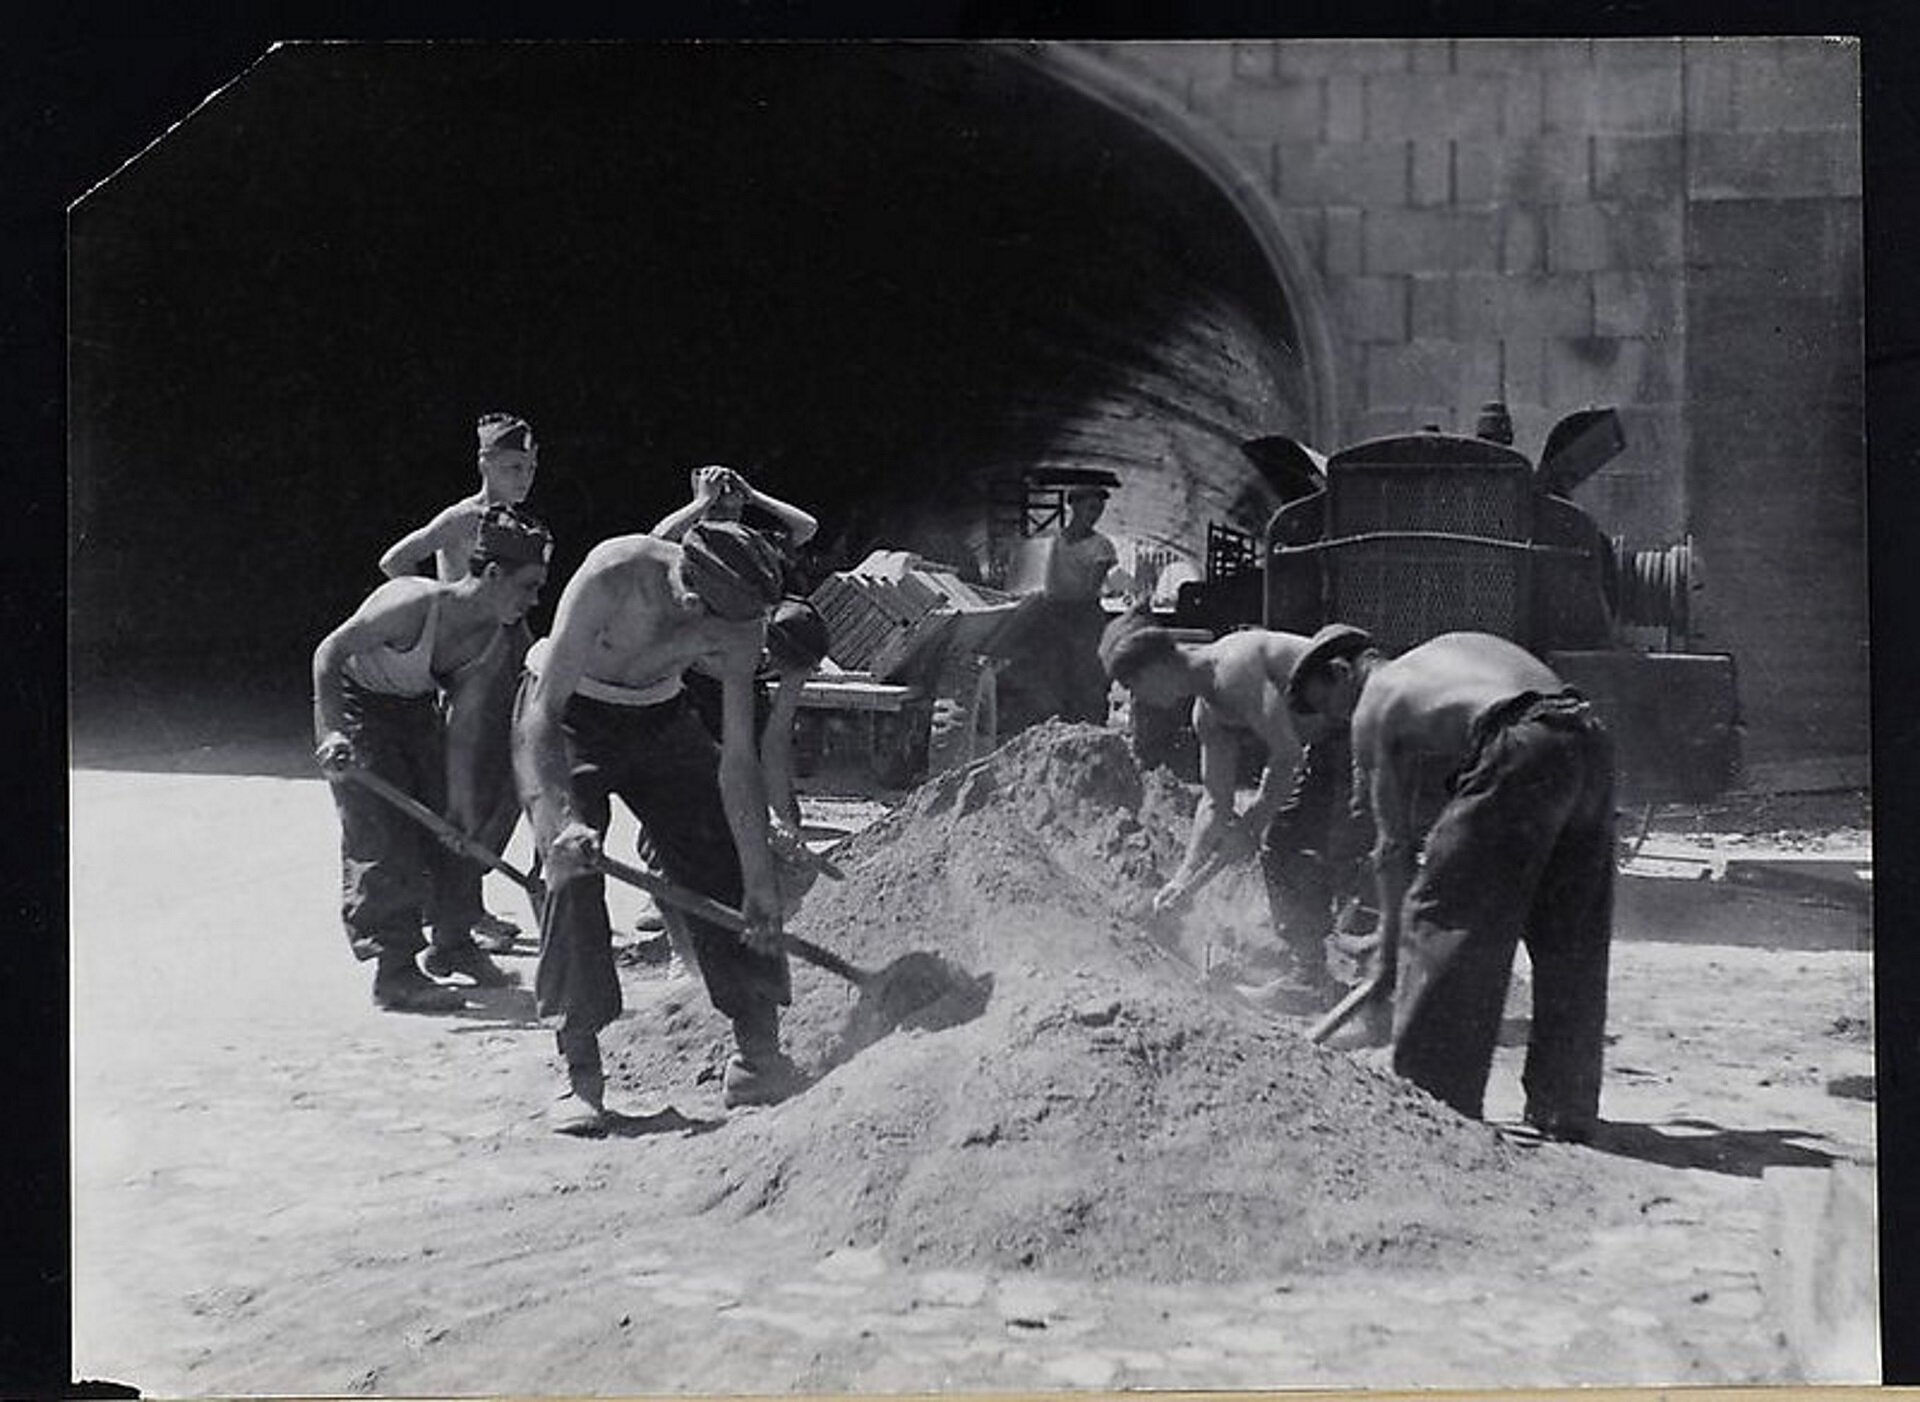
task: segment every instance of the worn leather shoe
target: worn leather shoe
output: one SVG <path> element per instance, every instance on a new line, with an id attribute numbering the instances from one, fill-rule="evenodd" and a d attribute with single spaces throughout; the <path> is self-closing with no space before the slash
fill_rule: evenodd
<path id="1" fill-rule="evenodd" d="M 519 981 L 515 975 L 497 965 L 488 954 L 473 944 L 448 948 L 437 946 L 429 949 L 424 960 L 426 971 L 439 979 L 459 974 L 471 979 L 476 986 L 490 988 L 511 986 Z"/>
<path id="2" fill-rule="evenodd" d="M 508 952 L 512 950 L 522 929 L 514 922 L 492 913 L 484 912 L 473 922 L 471 933 L 474 943 L 486 953 Z"/>
<path id="3" fill-rule="evenodd" d="M 373 1000 L 383 1010 L 401 1012 L 438 1013 L 458 1011 L 464 1007 L 464 1000 L 457 990 L 438 984 L 421 972 L 410 960 L 382 969 L 376 976 L 373 987 Z"/>
<path id="4" fill-rule="evenodd" d="M 1543 1138 L 1557 1142 L 1583 1145 L 1592 1144 L 1598 1125 L 1596 1117 L 1575 1113 L 1540 1111 L 1529 1108 L 1523 1114 L 1524 1123 L 1538 1132 Z"/>
<path id="5" fill-rule="evenodd" d="M 729 1061 L 723 1077 L 723 1105 L 728 1108 L 769 1105 L 785 1100 L 804 1087 L 806 1079 L 795 1063 L 782 1052 L 758 1052 L 750 1058 L 745 1053 L 737 1053 Z"/>

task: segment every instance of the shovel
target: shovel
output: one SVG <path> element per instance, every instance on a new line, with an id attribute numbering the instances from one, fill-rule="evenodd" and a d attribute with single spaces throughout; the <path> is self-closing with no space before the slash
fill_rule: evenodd
<path id="1" fill-rule="evenodd" d="M 539 877 L 519 869 L 463 831 L 443 816 L 373 771 L 356 766 L 344 770 L 344 777 L 373 793 L 426 827 L 445 845 L 461 855 L 502 874 L 526 891 L 533 904 L 536 918 L 540 916 L 546 893 L 544 884 Z"/>
<path id="2" fill-rule="evenodd" d="M 1316 1046 L 1322 1044 L 1350 1020 L 1373 998 L 1384 991 L 1385 975 L 1376 974 L 1353 988 L 1309 1029 L 1307 1039 Z"/>
<path id="3" fill-rule="evenodd" d="M 1216 850 L 1205 858 L 1200 866 L 1167 903 L 1155 910 L 1150 902 L 1145 906 L 1142 918 L 1158 928 L 1167 929 L 1177 923 L 1200 892 L 1229 863 L 1222 853 Z"/>
<path id="4" fill-rule="evenodd" d="M 795 934 L 783 934 L 785 947 L 805 961 L 847 980 L 860 991 L 854 1021 L 867 1029 L 863 1044 L 910 1020 L 921 1027 L 950 1027 L 973 1017 L 983 1008 L 992 984 L 992 975 L 974 976 L 937 955 L 923 951 L 908 952 L 879 970 L 864 970 L 831 951 Z M 743 915 L 736 909 L 647 870 L 628 865 L 600 852 L 592 860 L 593 869 L 645 891 L 655 898 L 741 935 L 748 929 Z"/>

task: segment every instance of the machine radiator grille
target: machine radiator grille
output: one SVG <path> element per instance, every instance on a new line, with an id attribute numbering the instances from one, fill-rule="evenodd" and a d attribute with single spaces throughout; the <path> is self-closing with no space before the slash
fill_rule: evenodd
<path id="1" fill-rule="evenodd" d="M 1443 632 L 1471 629 L 1523 640 L 1527 616 L 1528 557 L 1525 552 L 1461 541 L 1411 539 L 1348 543 L 1329 551 L 1326 563 L 1330 618 L 1366 628 L 1389 651 L 1403 650 Z M 1531 491 L 1527 471 L 1510 465 L 1342 463 L 1329 477 L 1332 539 L 1382 532 L 1436 532 L 1524 543 L 1531 535 Z"/>

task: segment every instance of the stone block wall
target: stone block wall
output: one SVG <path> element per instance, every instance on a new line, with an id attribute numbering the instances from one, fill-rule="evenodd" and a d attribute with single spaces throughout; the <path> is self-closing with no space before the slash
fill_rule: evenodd
<path id="1" fill-rule="evenodd" d="M 1861 358 L 1859 74 L 1857 45 L 1811 38 L 1264 41 L 1098 45 L 1105 60 L 1156 85 L 1232 151 L 1309 261 L 1332 333 L 1339 444 L 1429 424 L 1469 432 L 1482 400 L 1507 399 L 1521 449 L 1535 454 L 1555 419 L 1591 403 L 1620 409 L 1630 446 L 1578 494 L 1607 530 L 1647 547 L 1693 535 L 1711 574 L 1699 642 L 1737 654 L 1750 706 L 1749 752 L 1759 758 L 1867 751 Z"/>

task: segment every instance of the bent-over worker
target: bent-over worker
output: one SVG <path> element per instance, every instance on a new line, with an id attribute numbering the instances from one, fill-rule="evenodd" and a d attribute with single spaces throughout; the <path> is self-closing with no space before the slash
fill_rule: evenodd
<path id="1" fill-rule="evenodd" d="M 507 648 L 510 629 L 536 603 L 546 575 L 552 540 L 541 524 L 506 504 L 493 504 L 482 514 L 463 577 L 447 583 L 414 576 L 384 582 L 316 647 L 313 662 L 317 758 L 330 781 L 342 828 L 343 918 L 354 955 L 377 963 L 373 994 L 377 1005 L 393 1011 L 449 1011 L 462 1005 L 461 995 L 425 976 L 414 961 L 423 944 L 423 923 L 434 929 L 426 967 L 436 975 L 463 974 L 481 986 L 499 986 L 510 979 L 471 939 L 469 906 L 476 865 L 444 848 L 426 828 L 351 780 L 348 770 L 361 765 L 438 813 L 446 807 L 446 754 L 438 694 L 445 680 Z"/>
<path id="2" fill-rule="evenodd" d="M 1348 762 L 1344 730 L 1308 721 L 1304 727 L 1286 705 L 1286 680 L 1310 641 L 1299 634 L 1248 628 L 1202 644 L 1182 641 L 1173 632 L 1129 613 L 1113 621 L 1102 636 L 1100 655 L 1107 673 L 1145 704 L 1166 707 L 1188 699 L 1199 746 L 1202 789 L 1182 862 L 1153 900 L 1157 910 L 1178 902 L 1209 860 L 1230 863 L 1259 849 L 1271 915 L 1289 966 L 1268 995 L 1301 1011 L 1315 1011 L 1340 993 L 1328 970 L 1326 940 L 1332 930 L 1335 896 L 1352 883 L 1340 875 L 1364 846 L 1343 823 Z M 1255 796 L 1243 811 L 1235 812 L 1241 740 L 1251 735 L 1265 751 Z"/>
<path id="3" fill-rule="evenodd" d="M 1351 724 L 1355 802 L 1370 808 L 1378 835 L 1374 851 L 1381 914 L 1380 975 L 1392 991 L 1392 1068 L 1467 1116 L 1480 1117 L 1517 943 L 1524 941 L 1533 967 L 1532 1022 L 1524 1069 L 1525 1121 L 1549 1137 L 1585 1143 L 1596 1131 L 1602 1074 L 1615 854 L 1612 743 L 1590 705 L 1542 662 L 1512 642 L 1483 633 L 1445 633 L 1389 661 L 1362 630 L 1335 623 L 1321 630 L 1296 664 L 1287 688 L 1291 704 Z M 1426 837 L 1424 862 L 1416 865 L 1418 771 L 1431 759 L 1451 768 L 1450 797 Z"/>

